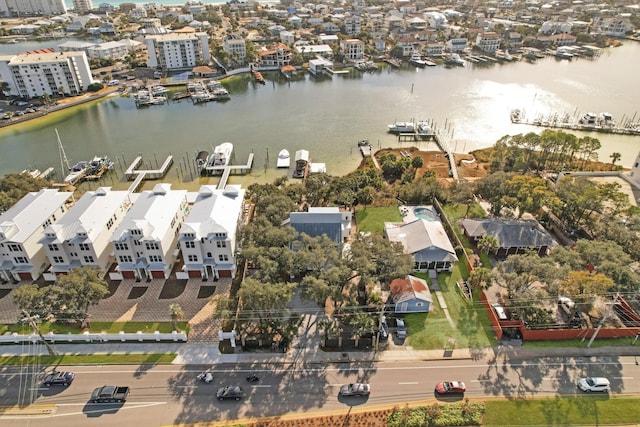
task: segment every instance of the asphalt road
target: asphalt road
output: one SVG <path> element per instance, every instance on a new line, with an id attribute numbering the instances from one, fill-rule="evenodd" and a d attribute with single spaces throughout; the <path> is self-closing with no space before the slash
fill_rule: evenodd
<path id="1" fill-rule="evenodd" d="M 434 385 L 441 380 L 461 380 L 467 384 L 466 398 L 548 396 L 582 393 L 576 389 L 577 380 L 584 376 L 605 376 L 611 380 L 613 395 L 640 395 L 640 369 L 634 357 L 614 357 L 600 358 L 552 358 L 525 360 L 494 359 L 478 361 L 416 361 L 400 363 L 343 363 L 332 365 L 313 364 L 305 365 L 218 366 L 214 369 L 214 381 L 210 384 L 199 383 L 195 377 L 202 369 L 197 367 L 177 366 L 82 366 L 58 368 L 76 372 L 77 378 L 70 387 L 59 386 L 48 388 L 41 385 L 42 371 L 34 372 L 32 367 L 3 369 L 0 373 L 0 406 L 33 403 L 52 405 L 52 414 L 38 415 L 0 415 L 0 425 L 59 426 L 129 426 L 144 427 L 275 415 L 342 410 L 361 405 L 374 406 L 432 399 L 443 401 L 458 401 L 462 396 L 434 396 Z M 88 399 L 93 389 L 104 384 L 131 386 L 131 394 L 125 404 L 90 404 Z M 339 386 L 348 382 L 369 382 L 373 388 L 369 398 L 343 398 L 338 396 Z M 216 388 L 226 384 L 243 386 L 248 396 L 242 401 L 218 401 L 215 397 Z M 249 384 L 245 376 L 254 371 L 261 377 L 259 383 Z"/>

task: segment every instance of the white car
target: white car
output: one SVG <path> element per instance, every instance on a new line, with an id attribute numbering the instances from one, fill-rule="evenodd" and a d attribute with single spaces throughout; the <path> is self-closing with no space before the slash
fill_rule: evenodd
<path id="1" fill-rule="evenodd" d="M 610 383 L 608 379 L 601 377 L 589 377 L 580 379 L 578 383 L 578 387 L 585 392 L 608 392 L 610 389 Z"/>

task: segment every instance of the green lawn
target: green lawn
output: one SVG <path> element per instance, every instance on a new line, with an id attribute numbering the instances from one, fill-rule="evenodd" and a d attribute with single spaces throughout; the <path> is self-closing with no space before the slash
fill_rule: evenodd
<path id="1" fill-rule="evenodd" d="M 400 211 L 395 205 L 390 207 L 375 207 L 359 208 L 356 212 L 356 221 L 358 226 L 358 230 L 364 232 L 373 232 L 382 233 L 384 230 L 384 222 L 402 222 L 402 217 Z"/>
<path id="2" fill-rule="evenodd" d="M 151 354 L 103 354 L 81 355 L 39 356 L 22 356 L 0 357 L 0 366 L 9 365 L 27 365 L 31 366 L 42 365 L 67 365 L 90 364 L 103 365 L 107 364 L 116 365 L 170 364 L 176 357 L 176 353 L 153 353 Z"/>
<path id="3" fill-rule="evenodd" d="M 449 323 L 442 308 L 439 303 L 435 293 L 432 293 L 433 302 L 432 311 L 427 314 L 410 314 L 406 316 L 406 320 L 408 331 L 407 343 L 416 350 L 424 350 L 443 349 L 449 338 L 456 338 L 456 348 L 479 348 L 497 345 L 486 312 L 476 298 L 472 303 L 464 297 L 457 287 L 456 282 L 461 277 L 459 268 L 454 268 L 453 274 L 439 274 L 438 279 L 441 292 L 447 306 L 448 311 L 454 323 L 454 327 Z M 429 283 L 430 279 L 425 274 L 416 274 L 416 276 L 425 279 Z"/>
<path id="4" fill-rule="evenodd" d="M 503 400 L 486 402 L 486 410 L 483 422 L 483 426 L 540 426 L 599 425 L 635 425 L 640 423 L 640 399 L 634 398 L 621 398 L 604 395 L 600 396 L 560 397 L 545 399 L 517 400 Z"/>
<path id="5" fill-rule="evenodd" d="M 122 331 L 126 333 L 135 333 L 139 331 L 147 333 L 158 331 L 161 333 L 170 333 L 174 330 L 171 322 L 104 322 L 92 321 L 90 327 L 90 333 L 99 333 L 103 332 L 110 333 L 118 333 Z M 62 334 L 72 333 L 77 334 L 84 332 L 80 328 L 66 324 L 58 323 L 43 322 L 39 326 L 42 333 L 45 334 L 50 332 Z M 7 332 L 22 334 L 32 334 L 32 328 L 22 322 L 18 324 L 4 325 L 0 325 L 0 334 L 4 334 Z M 188 332 L 188 324 L 185 322 L 178 322 L 177 325 L 179 330 Z"/>

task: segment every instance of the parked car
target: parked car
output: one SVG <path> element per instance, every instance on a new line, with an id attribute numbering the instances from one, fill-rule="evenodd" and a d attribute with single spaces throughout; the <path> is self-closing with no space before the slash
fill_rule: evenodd
<path id="1" fill-rule="evenodd" d="M 26 114 L 27 113 L 33 113 L 36 111 L 32 108 L 28 108 L 24 110 Z"/>
<path id="2" fill-rule="evenodd" d="M 217 398 L 222 401 L 228 399 L 240 400 L 245 395 L 243 389 L 239 386 L 233 386 L 230 385 L 219 388 L 216 394 Z"/>
<path id="3" fill-rule="evenodd" d="M 340 391 L 340 395 L 348 397 L 353 396 L 370 396 L 370 384 L 360 383 L 351 383 L 347 384 L 341 386 Z"/>
<path id="4" fill-rule="evenodd" d="M 380 323 L 380 328 L 378 334 L 379 334 L 379 338 L 381 341 L 385 341 L 388 339 L 389 335 L 389 329 L 388 325 L 386 321 L 386 317 L 382 315 L 382 319 Z"/>
<path id="5" fill-rule="evenodd" d="M 44 386 L 61 385 L 66 386 L 70 385 L 73 381 L 75 377 L 75 373 L 71 372 L 58 372 L 54 371 L 46 375 L 43 381 Z"/>
<path id="6" fill-rule="evenodd" d="M 466 391 L 466 387 L 464 382 L 458 381 L 447 381 L 436 384 L 435 391 L 438 394 L 461 394 Z"/>
<path id="7" fill-rule="evenodd" d="M 607 378 L 599 377 L 589 377 L 580 379 L 578 383 L 578 387 L 585 392 L 608 392 L 610 389 L 610 383 Z"/>
<path id="8" fill-rule="evenodd" d="M 25 113 L 22 111 L 16 111 L 14 115 L 17 116 L 23 116 Z"/>
<path id="9" fill-rule="evenodd" d="M 403 319 L 397 319 L 396 324 L 396 334 L 399 339 L 403 339 L 407 337 L 407 330 Z"/>

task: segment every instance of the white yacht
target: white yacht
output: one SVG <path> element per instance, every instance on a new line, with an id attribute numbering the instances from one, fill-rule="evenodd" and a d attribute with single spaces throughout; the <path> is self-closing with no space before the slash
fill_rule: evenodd
<path id="1" fill-rule="evenodd" d="M 279 153 L 277 160 L 277 168 L 289 168 L 290 166 L 290 155 L 287 149 L 282 149 Z"/>
<path id="2" fill-rule="evenodd" d="M 232 152 L 233 148 L 233 144 L 229 142 L 224 143 L 219 145 L 215 147 L 213 152 L 212 157 L 209 163 L 212 166 L 222 166 L 227 165 L 230 159 Z"/>
<path id="3" fill-rule="evenodd" d="M 418 67 L 423 67 L 427 65 L 427 61 L 423 60 L 420 54 L 416 52 L 414 52 L 411 56 L 409 60 L 410 63 Z"/>
<path id="4" fill-rule="evenodd" d="M 433 136 L 434 132 L 430 125 L 427 121 L 421 121 L 417 123 L 417 133 L 421 136 Z"/>
<path id="5" fill-rule="evenodd" d="M 388 125 L 388 131 L 394 133 L 415 133 L 416 131 L 416 127 L 414 122 L 396 122 L 393 124 Z"/>

